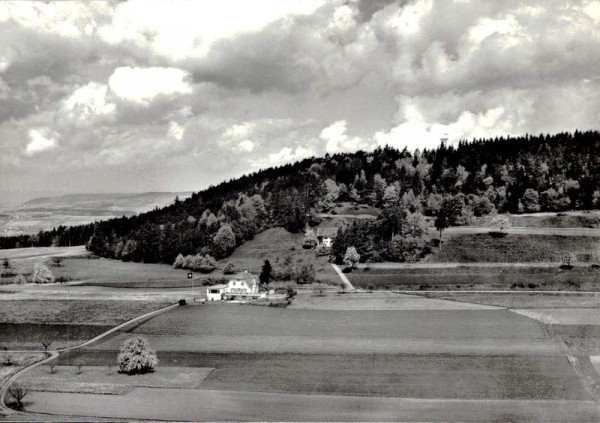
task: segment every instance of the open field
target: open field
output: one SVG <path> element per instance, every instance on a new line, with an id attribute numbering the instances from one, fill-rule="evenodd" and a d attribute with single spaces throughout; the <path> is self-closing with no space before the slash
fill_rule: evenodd
<path id="1" fill-rule="evenodd" d="M 139 387 L 162 388 L 185 388 L 190 389 L 199 387 L 206 377 L 214 369 L 210 368 L 170 367 L 160 367 L 156 372 L 133 376 L 118 373 L 118 368 L 113 364 L 110 369 L 106 366 L 86 366 L 81 368 L 81 374 L 78 374 L 78 366 L 56 366 L 51 374 L 49 366 L 41 366 L 28 373 L 19 380 L 20 384 L 29 389 L 41 391 L 121 395 Z"/>
<path id="2" fill-rule="evenodd" d="M 600 247 L 600 238 L 589 236 L 533 235 L 509 234 L 502 238 L 495 238 L 486 233 L 478 234 L 456 234 L 446 239 L 441 250 L 435 249 L 427 261 L 432 262 L 555 262 L 560 263 L 566 253 L 573 253 L 582 261 L 590 261 L 590 255 Z"/>
<path id="3" fill-rule="evenodd" d="M 302 395 L 181 389 L 158 389 L 139 388 L 123 397 L 118 396 L 35 392 L 31 395 L 33 404 L 29 408 L 35 411 L 96 417 L 107 416 L 117 419 L 149 419 L 153 420 L 210 421 L 441 421 L 486 422 L 513 421 L 544 422 L 552 421 L 585 423 L 598 421 L 597 405 L 592 401 L 560 401 L 450 400 L 429 399 L 425 400 L 390 398 L 356 397 L 321 395 Z"/>
<path id="4" fill-rule="evenodd" d="M 535 321 L 504 310 L 439 310 L 440 306 L 434 301 L 429 309 L 422 305 L 420 310 L 362 310 L 281 309 L 238 305 L 212 304 L 182 307 L 155 318 L 135 328 L 132 333 L 144 335 L 158 351 L 188 352 L 305 353 L 326 353 L 389 354 L 406 353 L 425 354 L 429 353 L 536 354 L 556 354 L 561 351 Z M 121 334 L 89 348 L 95 350 L 117 350 L 129 334 Z"/>
<path id="5" fill-rule="evenodd" d="M 98 325 L 113 326 L 138 316 L 168 305 L 170 303 L 164 302 L 131 301 L 87 300 L 78 301 L 68 300 L 32 300 L 14 301 L 0 300 L 0 323 L 25 324 L 54 324 L 77 325 Z"/>
<path id="6" fill-rule="evenodd" d="M 215 368 L 199 386 L 204 389 L 235 390 L 250 392 L 270 392 L 424 398 L 467 399 L 557 399 L 572 400 L 589 398 L 565 358 L 559 355 L 536 356 L 527 354 L 517 355 L 391 354 L 359 354 L 199 353 L 159 352 L 159 358 L 165 367 Z M 117 351 L 89 351 L 84 353 L 70 353 L 61 359 L 61 364 L 81 362 L 85 368 L 92 366 L 106 367 L 107 363 L 114 363 Z M 72 372 L 71 378 L 75 380 L 78 376 Z"/>
<path id="7" fill-rule="evenodd" d="M 407 295 L 383 291 L 379 291 L 371 293 L 360 293 L 356 292 L 343 294 L 337 293 L 328 293 L 324 296 L 317 296 L 306 294 L 298 294 L 288 308 L 289 309 L 328 310 L 354 310 L 356 311 L 367 310 L 476 310 L 495 309 L 495 307 L 442 300 L 428 299 L 413 295 Z"/>
<path id="8" fill-rule="evenodd" d="M 514 227 L 545 228 L 600 228 L 600 214 L 596 211 L 591 211 L 587 212 L 550 213 L 543 213 L 520 215 L 510 215 L 510 221 Z"/>
<path id="9" fill-rule="evenodd" d="M 545 421 L 549 411 L 560 403 L 564 421 L 596 421 L 599 411 L 558 344 L 537 321 L 505 310 L 424 298 L 414 299 L 419 307 L 409 306 L 413 297 L 383 292 L 372 294 L 345 294 L 338 297 L 349 309 L 329 310 L 334 294 L 306 299 L 303 308 L 281 309 L 222 304 L 190 305 L 174 309 L 91 347 L 66 353 L 60 359 L 60 366 L 83 365 L 83 375 L 77 375 L 72 366 L 59 371 L 60 379 L 54 389 L 51 374 L 32 375 L 32 389 L 37 378 L 44 381 L 39 388 L 50 392 L 32 392 L 29 411 L 122 418 L 225 419 L 229 416 L 305 420 L 370 420 L 379 415 L 405 419 L 405 412 L 414 413 L 415 420 L 428 420 L 439 415 L 444 420 L 505 421 L 506 416 L 516 416 L 513 420 Z M 157 371 L 186 367 L 204 372 L 197 385 L 180 390 L 172 387 L 126 389 L 99 374 L 97 382 L 77 379 L 82 377 L 95 379 L 85 371 L 107 373 L 107 364 L 114 364 L 120 343 L 133 334 L 143 334 L 157 351 L 161 363 Z M 234 401 L 234 406 L 217 409 L 214 405 L 226 400 Z M 367 309 L 357 309 L 357 302 L 363 298 L 371 304 Z M 108 392 L 114 395 L 81 394 L 81 392 Z M 316 409 L 306 410 L 314 402 Z"/>
<path id="10" fill-rule="evenodd" d="M 94 337 L 125 321 L 168 305 L 169 302 L 89 300 L 0 300 L 0 345 L 6 346 L 12 349 L 42 349 L 41 343 L 47 341 L 53 341 L 52 348 L 71 346 Z"/>
<path id="11" fill-rule="evenodd" d="M 43 350 L 42 342 L 52 341 L 52 348 L 61 348 L 73 346 L 99 335 L 109 330 L 112 326 L 90 325 L 46 324 L 22 324 L 0 323 L 0 344 L 14 350 Z"/>
<path id="12" fill-rule="evenodd" d="M 371 286 L 376 289 L 392 289 L 425 290 L 431 289 L 452 290 L 486 289 L 499 290 L 571 290 L 594 291 L 600 289 L 598 282 L 600 275 L 600 270 L 589 267 L 575 267 L 570 270 L 561 270 L 558 265 L 553 267 L 543 266 L 533 266 L 529 267 L 517 266 L 513 267 L 500 264 L 496 268 L 492 265 L 480 266 L 437 267 L 434 262 L 432 267 L 421 266 L 417 267 L 392 266 L 379 268 L 375 266 L 371 268 L 361 267 L 346 276 L 355 287 L 365 289 Z"/>
<path id="13" fill-rule="evenodd" d="M 178 269 L 174 269 L 170 266 L 159 264 L 124 262 L 118 260 L 96 259 L 66 259 L 59 267 L 55 266 L 50 267 L 52 271 L 57 277 L 62 276 L 71 278 L 72 281 L 79 281 L 95 285 L 108 285 L 125 284 L 140 282 L 147 283 L 150 288 L 154 284 L 158 284 L 168 281 L 180 281 L 188 283 L 186 270 Z"/>
<path id="14" fill-rule="evenodd" d="M 561 308 L 596 309 L 600 308 L 600 294 L 571 294 L 567 292 L 554 294 L 528 293 L 512 293 L 508 294 L 498 293 L 473 293 L 469 292 L 459 293 L 449 293 L 429 292 L 431 293 L 422 294 L 428 298 L 433 298 L 446 299 L 459 302 L 466 302 L 470 304 L 478 304 L 511 308 L 526 308 L 530 309 L 545 308 Z"/>

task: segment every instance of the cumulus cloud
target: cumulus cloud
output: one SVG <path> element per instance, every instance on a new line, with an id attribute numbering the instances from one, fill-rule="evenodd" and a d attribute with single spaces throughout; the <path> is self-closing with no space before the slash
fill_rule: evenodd
<path id="1" fill-rule="evenodd" d="M 250 140 L 243 140 L 245 141 L 241 141 L 238 145 L 238 148 L 242 151 L 248 152 L 252 152 L 254 149 L 254 143 Z"/>
<path id="2" fill-rule="evenodd" d="M 340 120 L 323 129 L 320 134 L 320 138 L 326 142 L 325 150 L 327 153 L 334 154 L 340 152 L 352 152 L 361 149 L 365 149 L 370 147 L 369 143 L 364 141 L 359 137 L 349 137 L 347 134 L 347 122 L 344 120 Z"/>
<path id="3" fill-rule="evenodd" d="M 120 98 L 141 104 L 148 104 L 151 100 L 160 95 L 187 94 L 192 92 L 192 87 L 187 81 L 189 74 L 181 69 L 153 67 L 147 68 L 134 68 L 127 66 L 117 68 L 110 77 L 108 83 L 112 92 Z"/>
<path id="4" fill-rule="evenodd" d="M 176 122 L 175 121 L 171 121 L 170 123 L 169 121 L 168 136 L 170 137 L 177 140 L 182 140 L 183 137 L 185 133 L 185 128 L 180 125 Z"/>
<path id="5" fill-rule="evenodd" d="M 46 151 L 51 150 L 57 147 L 57 142 L 58 134 L 54 131 L 48 128 L 40 128 L 36 129 L 31 129 L 28 134 L 29 138 L 29 142 L 26 147 L 25 151 L 27 155 L 31 156 Z"/>
<path id="6" fill-rule="evenodd" d="M 90 82 L 90 83 L 76 90 L 67 98 L 63 102 L 62 110 L 73 124 L 78 125 L 90 124 L 96 121 L 100 118 L 111 116 L 115 111 L 116 105 L 107 100 L 107 91 L 108 89 L 106 85 Z"/>

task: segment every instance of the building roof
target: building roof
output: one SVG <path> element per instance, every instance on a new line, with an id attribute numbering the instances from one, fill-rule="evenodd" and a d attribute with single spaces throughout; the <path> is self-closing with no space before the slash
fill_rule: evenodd
<path id="1" fill-rule="evenodd" d="M 229 277 L 230 280 L 245 280 L 258 279 L 258 276 L 255 275 L 251 273 L 243 272 L 241 272 L 237 274 Z"/>
<path id="2" fill-rule="evenodd" d="M 207 286 L 207 289 L 223 289 L 227 288 L 227 285 L 223 284 L 219 284 L 217 285 Z"/>
<path id="3" fill-rule="evenodd" d="M 332 238 L 337 236 L 338 228 L 318 228 L 317 231 L 317 237 L 321 236 L 322 237 L 330 237 Z"/>

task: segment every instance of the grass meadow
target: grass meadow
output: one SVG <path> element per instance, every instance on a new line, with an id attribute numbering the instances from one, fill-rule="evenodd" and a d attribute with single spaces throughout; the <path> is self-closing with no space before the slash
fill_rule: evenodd
<path id="1" fill-rule="evenodd" d="M 402 268 L 394 269 L 360 268 L 346 275 L 355 287 L 366 289 L 372 286 L 375 289 L 438 290 L 478 290 L 482 289 L 505 290 L 544 290 L 597 291 L 600 287 L 598 281 L 600 277 L 600 270 L 589 267 L 575 267 L 570 270 L 560 269 L 558 263 L 555 267 L 479 267 L 433 268 Z"/>
<path id="2" fill-rule="evenodd" d="M 595 237 L 568 236 L 554 235 L 524 235 L 510 234 L 500 238 L 494 237 L 486 233 L 455 235 L 445 240 L 441 249 L 434 249 L 432 255 L 428 257 L 428 262 L 457 262 L 461 263 L 490 262 L 516 262 L 520 263 L 537 262 L 555 262 L 560 263 L 564 258 L 565 254 L 571 253 L 576 255 L 581 261 L 590 261 L 591 257 L 600 247 L 600 239 Z"/>

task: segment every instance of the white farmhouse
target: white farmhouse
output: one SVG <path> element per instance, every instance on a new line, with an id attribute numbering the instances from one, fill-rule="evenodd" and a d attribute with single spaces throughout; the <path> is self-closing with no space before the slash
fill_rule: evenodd
<path id="1" fill-rule="evenodd" d="M 330 248 L 337 235 L 338 229 L 336 228 L 319 228 L 316 233 L 318 245 L 319 246 Z"/>
<path id="2" fill-rule="evenodd" d="M 207 301 L 218 301 L 223 299 L 242 300 L 246 300 L 259 298 L 261 294 L 259 291 L 258 277 L 246 271 L 233 276 L 226 285 L 216 285 L 207 287 Z"/>

